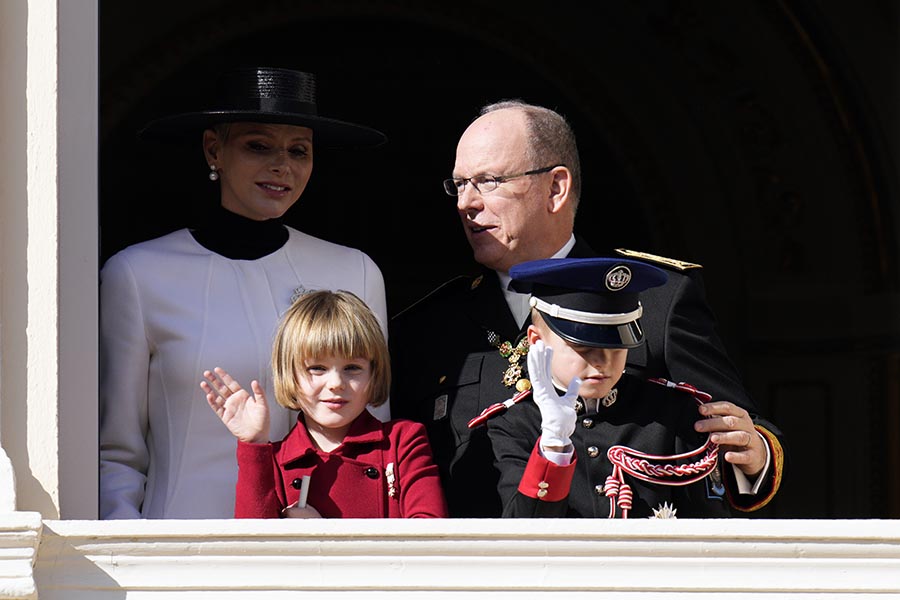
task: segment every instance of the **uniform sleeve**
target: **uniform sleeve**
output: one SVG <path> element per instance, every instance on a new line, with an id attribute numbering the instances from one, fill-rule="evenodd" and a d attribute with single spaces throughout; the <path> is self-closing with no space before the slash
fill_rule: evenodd
<path id="1" fill-rule="evenodd" d="M 726 478 L 729 497 L 735 507 L 744 510 L 756 510 L 767 504 L 777 491 L 783 476 L 786 459 L 783 435 L 777 426 L 761 416 L 755 403 L 747 391 L 736 368 L 728 356 L 717 332 L 715 318 L 706 300 L 704 287 L 699 271 L 692 271 L 688 274 L 680 277 L 670 306 L 667 320 L 665 346 L 665 364 L 671 380 L 687 382 L 712 395 L 713 401 L 722 400 L 729 401 L 747 410 L 757 427 L 766 439 L 773 456 L 779 459 L 773 461 L 768 481 L 754 500 L 750 501 L 746 498 L 736 503 L 738 496 L 733 478 Z"/>
<path id="2" fill-rule="evenodd" d="M 398 463 L 395 467 L 394 491 L 400 495 L 401 515 L 405 518 L 446 518 L 449 513 L 440 480 L 438 468 L 434 462 L 429 441 L 423 425 L 409 421 L 399 428 L 401 432 L 397 450 Z"/>
<path id="3" fill-rule="evenodd" d="M 735 366 L 728 356 L 717 331 L 715 317 L 706 299 L 704 285 L 699 271 L 692 271 L 682 276 L 672 276 L 676 283 L 666 322 L 664 357 L 670 380 L 677 382 L 686 382 L 712 395 L 714 400 L 727 400 L 747 410 L 753 416 L 758 414 L 757 407 L 747 391 Z"/>
<path id="4" fill-rule="evenodd" d="M 502 516 L 506 518 L 513 517 L 525 518 L 548 517 L 552 518 L 565 517 L 568 510 L 568 497 L 577 460 L 566 466 L 556 465 L 542 456 L 539 450 L 540 414 L 536 405 L 530 399 L 516 405 L 511 411 L 487 422 L 488 433 L 494 452 L 494 463 L 500 474 L 498 488 L 503 506 Z"/>
<path id="5" fill-rule="evenodd" d="M 784 469 L 785 453 L 778 436 L 761 423 L 757 422 L 756 429 L 768 446 L 770 455 L 770 463 L 768 471 L 760 475 L 765 478 L 761 483 L 756 494 L 739 494 L 738 486 L 732 469 L 723 469 L 728 499 L 731 505 L 740 512 L 753 512 L 766 506 L 773 498 L 779 489 Z"/>
<path id="6" fill-rule="evenodd" d="M 276 473 L 278 466 L 275 459 L 272 443 L 254 444 L 238 441 L 237 451 L 238 473 L 234 517 L 239 518 L 279 518 L 282 510 L 286 505 L 285 501 L 278 497 Z"/>
<path id="7" fill-rule="evenodd" d="M 117 255 L 108 260 L 101 273 L 100 306 L 100 519 L 140 518 L 145 489 L 149 459 L 147 440 L 148 430 L 148 374 L 152 349 L 146 334 L 141 298 L 133 272 L 125 257 Z"/>

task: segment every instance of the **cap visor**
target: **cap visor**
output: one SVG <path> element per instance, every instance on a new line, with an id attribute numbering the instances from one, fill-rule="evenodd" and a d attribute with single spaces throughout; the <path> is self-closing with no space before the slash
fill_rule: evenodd
<path id="1" fill-rule="evenodd" d="M 540 314 L 552 331 L 568 342 L 579 345 L 602 348 L 621 348 L 625 349 L 639 347 L 645 339 L 638 319 L 630 322 L 618 325 L 605 325 L 587 324 L 551 316 L 545 313 Z"/>

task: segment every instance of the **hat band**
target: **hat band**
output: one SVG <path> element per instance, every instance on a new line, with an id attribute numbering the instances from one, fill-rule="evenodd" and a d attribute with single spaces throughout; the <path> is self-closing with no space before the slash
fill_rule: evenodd
<path id="1" fill-rule="evenodd" d="M 277 113 L 292 113 L 313 116 L 317 116 L 317 108 L 315 104 L 290 100 L 282 98 L 262 97 L 248 99 L 238 102 L 236 106 L 231 107 L 227 112 L 250 112 Z"/>
<path id="2" fill-rule="evenodd" d="M 641 317 L 642 313 L 642 305 L 639 303 L 637 308 L 633 311 L 627 313 L 613 314 L 602 314 L 586 312 L 570 309 L 563 308 L 556 304 L 550 304 L 536 297 L 532 296 L 530 300 L 530 306 L 538 309 L 538 310 L 551 316 L 582 323 L 596 325 L 619 325 L 631 322 Z"/>

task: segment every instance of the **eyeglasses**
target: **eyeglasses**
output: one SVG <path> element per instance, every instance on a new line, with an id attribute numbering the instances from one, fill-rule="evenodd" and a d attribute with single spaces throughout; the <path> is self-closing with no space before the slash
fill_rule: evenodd
<path id="1" fill-rule="evenodd" d="M 527 171 L 523 173 L 499 176 L 479 175 L 469 178 L 451 178 L 443 181 L 444 191 L 451 196 L 459 196 L 464 192 L 466 185 L 470 183 L 480 194 L 484 194 L 489 193 L 497 189 L 499 185 L 513 179 L 531 175 L 539 174 L 548 172 L 555 168 L 566 165 L 560 164 Z"/>

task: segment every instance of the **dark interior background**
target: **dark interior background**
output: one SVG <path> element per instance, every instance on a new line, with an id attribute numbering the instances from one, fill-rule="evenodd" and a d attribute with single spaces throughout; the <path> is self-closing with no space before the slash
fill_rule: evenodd
<path id="1" fill-rule="evenodd" d="M 572 93 L 534 71 L 534 67 L 493 44 L 432 23 L 398 20 L 396 16 L 374 15 L 369 17 L 311 18 L 259 32 L 239 32 L 224 46 L 216 46 L 174 63 L 157 85 L 149 86 L 115 125 L 103 117 L 104 134 L 101 147 L 102 259 L 129 244 L 191 224 L 208 204 L 217 202 L 216 185 L 210 183 L 199 143 L 178 147 L 138 143 L 133 133 L 149 118 L 200 107 L 220 70 L 237 64 L 281 66 L 317 73 L 319 113 L 376 127 L 388 134 L 390 144 L 375 150 L 337 151 L 317 150 L 314 176 L 299 202 L 286 216 L 286 222 L 308 233 L 364 249 L 384 268 L 391 309 L 397 311 L 432 287 L 465 270 L 470 254 L 455 212 L 455 200 L 442 192 L 441 182 L 452 171 L 456 140 L 483 104 L 506 98 L 520 98 L 555 108 L 567 116 L 577 132 L 589 132 L 578 139 L 586 173 L 585 193 L 614 201 L 583 204 L 582 220 L 609 223 L 596 233 L 585 231 L 603 247 L 627 245 L 643 248 L 651 246 L 643 215 L 622 165 Z M 106 79 L 107 44 L 101 46 L 101 78 Z M 102 34 L 109 20 L 101 19 Z"/>
<path id="2" fill-rule="evenodd" d="M 280 66 L 316 72 L 320 113 L 382 129 L 391 140 L 385 147 L 367 151 L 317 152 L 312 182 L 285 220 L 305 232 L 366 250 L 384 271 L 390 312 L 395 313 L 443 281 L 473 267 L 452 200 L 439 184 L 452 168 L 457 138 L 483 103 L 518 97 L 557 109 L 573 122 L 583 160 L 584 190 L 576 229 L 596 248 L 628 247 L 704 264 L 708 294 L 727 345 L 761 408 L 789 434 L 791 463 L 781 495 L 755 517 L 872 518 L 900 516 L 900 283 L 898 142 L 900 138 L 898 7 L 892 0 L 848 3 L 837 0 L 734 1 L 721 3 L 681 0 L 549 4 L 535 0 L 482 2 L 467 0 L 437 3 L 256 0 L 132 3 L 100 1 L 100 261 L 126 245 L 191 225 L 216 197 L 200 147 L 164 147 L 137 143 L 135 131 L 150 118 L 197 107 L 220 70 L 236 64 Z"/>

